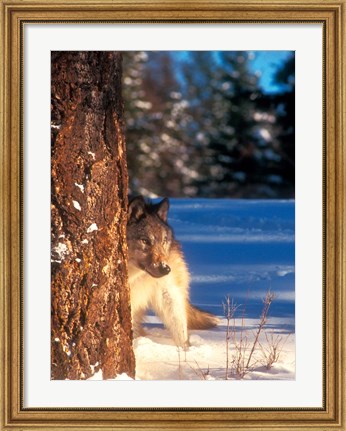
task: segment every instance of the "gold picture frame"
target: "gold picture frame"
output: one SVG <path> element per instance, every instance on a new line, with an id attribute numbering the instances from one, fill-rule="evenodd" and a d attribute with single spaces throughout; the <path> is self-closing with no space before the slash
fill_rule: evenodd
<path id="1" fill-rule="evenodd" d="M 346 302 L 345 279 L 346 268 L 345 189 L 346 171 L 345 160 L 346 90 L 346 69 L 345 64 L 346 38 L 345 34 L 346 22 L 345 14 L 346 0 L 325 1 L 321 0 L 300 2 L 277 0 L 245 1 L 225 0 L 214 2 L 204 0 L 139 2 L 119 0 L 87 0 L 82 3 L 76 0 L 1 0 L 1 208 L 1 310 L 0 314 L 1 414 L 0 429 L 5 430 L 76 430 L 181 429 L 210 430 L 233 429 L 272 430 L 346 430 L 346 362 L 345 318 Z M 322 408 L 213 408 L 114 408 L 23 408 L 23 214 L 23 100 L 22 75 L 23 67 L 22 38 L 23 24 L 29 22 L 111 22 L 194 22 L 295 23 L 322 23 L 324 31 L 324 104 L 323 122 L 324 128 L 324 230 L 323 234 L 324 252 L 324 404 Z"/>

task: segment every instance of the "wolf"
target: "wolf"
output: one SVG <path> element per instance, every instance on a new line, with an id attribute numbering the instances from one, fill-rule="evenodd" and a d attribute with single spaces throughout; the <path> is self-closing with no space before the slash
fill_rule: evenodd
<path id="1" fill-rule="evenodd" d="M 167 221 L 169 206 L 169 202 L 167 198 L 162 199 L 159 203 L 153 203 L 146 200 L 140 195 L 130 201 L 128 208 L 127 237 L 128 253 L 128 269 L 134 337 L 143 335 L 142 322 L 147 310 L 152 309 L 159 317 L 170 332 L 176 345 L 187 351 L 189 344 L 188 329 L 206 329 L 218 325 L 218 318 L 191 305 L 189 299 L 189 291 L 190 277 L 180 244 L 174 237 L 173 231 Z"/>

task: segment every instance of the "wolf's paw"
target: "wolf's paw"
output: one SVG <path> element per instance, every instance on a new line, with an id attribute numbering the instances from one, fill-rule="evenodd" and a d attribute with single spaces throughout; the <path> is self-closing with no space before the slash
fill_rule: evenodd
<path id="1" fill-rule="evenodd" d="M 190 341 L 189 340 L 189 339 L 185 341 L 182 346 L 181 346 L 184 351 L 188 351 L 191 345 Z"/>

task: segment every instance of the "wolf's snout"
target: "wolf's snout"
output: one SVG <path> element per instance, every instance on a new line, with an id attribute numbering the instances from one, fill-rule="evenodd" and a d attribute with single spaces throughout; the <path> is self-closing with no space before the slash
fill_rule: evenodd
<path id="1" fill-rule="evenodd" d="M 171 269 L 165 262 L 161 262 L 157 263 L 154 263 L 146 267 L 145 269 L 148 273 L 154 277 L 160 278 L 170 273 Z"/>
<path id="2" fill-rule="evenodd" d="M 164 275 L 168 275 L 166 274 L 170 273 L 171 269 L 166 263 L 162 262 L 159 265 L 159 269 L 163 276 Z"/>

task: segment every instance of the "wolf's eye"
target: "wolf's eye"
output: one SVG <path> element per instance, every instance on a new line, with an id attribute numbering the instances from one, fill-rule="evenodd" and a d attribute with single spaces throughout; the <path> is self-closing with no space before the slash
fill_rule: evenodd
<path id="1" fill-rule="evenodd" d="M 146 246 L 150 245 L 150 240 L 146 238 L 141 238 L 141 242 L 145 245 L 148 245 Z"/>

